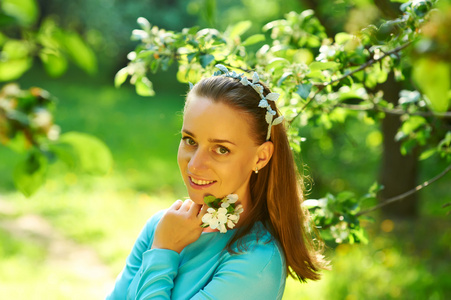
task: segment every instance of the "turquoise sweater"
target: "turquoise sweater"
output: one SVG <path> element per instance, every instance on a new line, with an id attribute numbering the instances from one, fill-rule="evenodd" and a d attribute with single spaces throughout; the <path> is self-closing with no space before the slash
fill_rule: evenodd
<path id="1" fill-rule="evenodd" d="M 197 241 L 187 246 L 180 254 L 174 251 L 165 249 L 150 249 L 152 242 L 155 228 L 164 211 L 158 213 L 148 221 L 138 238 L 127 260 L 124 268 L 117 278 L 113 291 L 107 296 L 106 300 L 141 299 L 224 299 L 267 300 L 281 299 L 284 291 L 286 275 L 284 257 L 281 249 L 261 223 L 257 223 L 250 234 L 243 239 L 247 251 L 237 254 L 231 254 L 224 249 L 227 243 L 232 237 L 235 230 L 229 230 L 224 234 L 217 232 L 203 233 Z"/>

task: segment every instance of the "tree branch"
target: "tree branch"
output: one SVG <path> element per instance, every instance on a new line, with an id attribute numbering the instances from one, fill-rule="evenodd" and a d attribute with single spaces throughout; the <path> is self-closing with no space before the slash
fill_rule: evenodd
<path id="1" fill-rule="evenodd" d="M 407 43 L 397 47 L 387 52 L 383 52 L 385 54 L 377 58 L 372 58 L 358 68 L 345 74 L 338 78 L 324 83 L 314 83 L 313 85 L 317 87 L 318 89 L 316 92 L 307 102 L 300 110 L 289 122 L 290 125 L 296 118 L 300 116 L 300 115 L 312 101 L 322 90 L 328 86 L 341 81 L 350 76 L 365 69 L 370 66 L 393 54 L 396 54 L 411 44 L 411 42 L 407 42 Z"/>
<path id="2" fill-rule="evenodd" d="M 423 112 L 419 111 L 415 112 L 410 112 L 400 109 L 392 109 L 381 107 L 374 105 L 362 106 L 364 105 L 352 105 L 340 103 L 336 105 L 335 106 L 335 107 L 339 107 L 351 110 L 362 111 L 377 111 L 395 115 L 403 115 L 405 114 L 421 116 L 426 117 L 434 117 L 451 118 L 451 112 L 438 113 L 434 112 Z"/>
<path id="3" fill-rule="evenodd" d="M 409 46 L 412 42 L 407 42 L 407 43 L 397 47 L 387 52 L 383 52 L 385 54 L 377 58 L 372 58 L 365 63 L 361 65 L 360 66 L 360 67 L 348 73 L 347 73 L 336 79 L 325 83 L 318 83 L 314 85 L 319 87 L 324 86 L 326 86 L 339 82 L 348 77 L 367 68 L 368 67 L 380 61 L 386 57 L 392 55 L 392 54 L 396 54 L 405 48 Z"/>
<path id="4" fill-rule="evenodd" d="M 445 175 L 450 171 L 451 171 L 451 166 L 450 164 L 447 168 L 437 175 L 431 179 L 424 182 L 413 189 L 406 192 L 397 196 L 390 198 L 369 209 L 362 211 L 356 214 L 356 216 L 360 216 L 376 210 L 389 204 L 403 199 L 415 193 L 428 186 L 432 183 L 436 181 Z"/>

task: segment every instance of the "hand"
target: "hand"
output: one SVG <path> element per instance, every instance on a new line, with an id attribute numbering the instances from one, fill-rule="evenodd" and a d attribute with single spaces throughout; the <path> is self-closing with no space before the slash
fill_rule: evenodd
<path id="1" fill-rule="evenodd" d="M 208 208 L 206 204 L 202 206 L 188 199 L 184 201 L 178 200 L 170 206 L 157 225 L 151 249 L 167 249 L 175 251 L 179 253 L 188 245 L 196 241 L 201 235 L 203 228 L 201 227 L 203 214 L 204 216 Z"/>

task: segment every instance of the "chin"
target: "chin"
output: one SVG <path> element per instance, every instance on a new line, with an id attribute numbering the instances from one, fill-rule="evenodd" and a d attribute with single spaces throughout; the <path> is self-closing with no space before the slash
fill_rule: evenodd
<path id="1" fill-rule="evenodd" d="M 203 201 L 204 195 L 199 193 L 193 192 L 188 191 L 188 195 L 189 197 L 194 203 L 202 205 L 204 204 L 204 199 Z"/>

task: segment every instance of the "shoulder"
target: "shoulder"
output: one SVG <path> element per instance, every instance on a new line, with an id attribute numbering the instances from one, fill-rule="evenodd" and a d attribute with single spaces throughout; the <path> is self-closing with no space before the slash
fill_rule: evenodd
<path id="1" fill-rule="evenodd" d="M 243 238 L 240 248 L 240 241 L 235 249 L 254 265 L 254 270 L 261 270 L 261 272 L 268 271 L 278 273 L 283 273 L 285 270 L 285 259 L 281 248 L 278 243 L 261 223 L 257 223 L 254 227 L 251 233 L 244 237 Z"/>
<path id="2" fill-rule="evenodd" d="M 252 299 L 281 299 L 285 285 L 286 274 L 286 266 L 283 252 L 274 238 L 267 232 L 262 236 L 253 231 L 242 239 L 243 247 L 232 247 L 237 253 L 235 254 L 227 252 L 223 257 L 224 260 L 219 264 L 217 276 L 228 278 L 234 278 L 238 279 L 250 289 L 260 296 Z"/>

